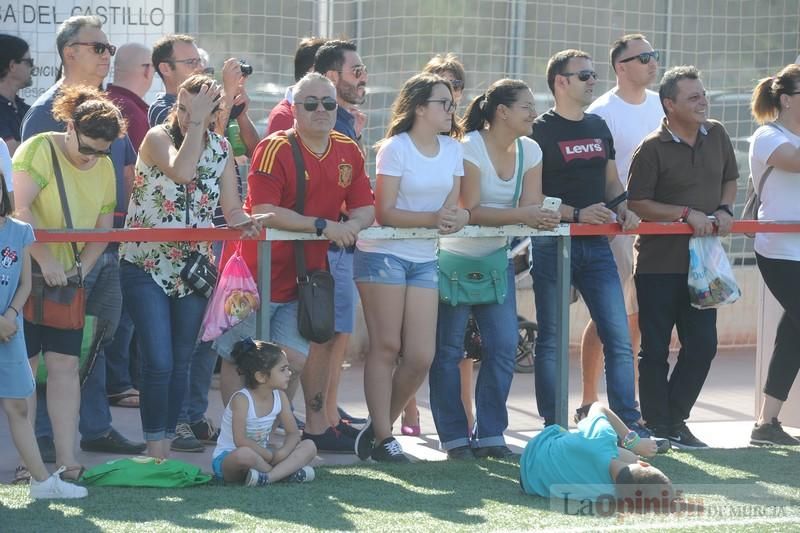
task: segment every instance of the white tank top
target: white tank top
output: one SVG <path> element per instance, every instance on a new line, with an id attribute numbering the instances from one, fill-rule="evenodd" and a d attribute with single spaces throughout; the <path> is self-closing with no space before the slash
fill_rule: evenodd
<path id="1" fill-rule="evenodd" d="M 215 458 L 222 453 L 235 450 L 237 447 L 234 442 L 234 438 L 232 430 L 232 411 L 230 405 L 236 394 L 242 394 L 248 399 L 248 412 L 246 422 L 246 436 L 266 449 L 271 430 L 277 416 L 281 411 L 282 405 L 279 390 L 273 390 L 273 408 L 268 414 L 262 417 L 257 417 L 255 411 L 255 404 L 249 390 L 244 388 L 234 393 L 224 411 L 220 432 L 215 450 L 211 456 Z"/>

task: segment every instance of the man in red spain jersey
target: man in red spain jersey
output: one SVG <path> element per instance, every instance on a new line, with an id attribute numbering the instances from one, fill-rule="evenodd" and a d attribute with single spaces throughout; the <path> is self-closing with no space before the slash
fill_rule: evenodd
<path id="1" fill-rule="evenodd" d="M 260 142 L 255 150 L 248 178 L 248 192 L 244 209 L 254 214 L 271 214 L 266 226 L 296 232 L 315 232 L 328 240 L 305 242 L 305 258 L 307 271 L 327 269 L 327 251 L 331 241 L 341 247 L 353 245 L 359 231 L 371 225 L 374 219 L 373 195 L 365 171 L 363 154 L 352 139 L 333 130 L 337 107 L 335 86 L 319 73 L 309 73 L 293 87 L 293 108 L 297 136 L 306 170 L 306 182 L 304 215 L 296 213 L 296 173 L 293 152 L 285 131 L 279 131 Z M 270 312 L 270 340 L 279 344 L 286 350 L 296 376 L 301 376 L 306 405 L 306 425 L 303 437 L 314 441 L 320 451 L 348 452 L 353 450 L 353 438 L 333 429 L 325 414 L 325 400 L 329 369 L 324 353 L 314 349 L 309 354 L 309 342 L 300 335 L 297 325 L 297 280 L 293 241 L 274 241 L 272 245 Z M 227 402 L 231 394 L 240 387 L 230 355 L 233 342 L 255 334 L 255 316 L 215 340 L 215 348 L 223 358 L 223 401 Z M 257 247 L 255 241 L 243 241 L 242 253 L 255 278 L 257 270 Z M 343 202 L 351 214 L 348 222 L 337 222 Z"/>

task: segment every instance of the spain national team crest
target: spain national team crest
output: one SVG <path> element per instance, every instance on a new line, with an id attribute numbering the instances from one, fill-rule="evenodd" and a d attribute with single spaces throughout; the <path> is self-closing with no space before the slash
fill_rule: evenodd
<path id="1" fill-rule="evenodd" d="M 340 163 L 338 167 L 339 169 L 338 183 L 340 187 L 345 188 L 349 187 L 352 181 L 352 165 L 345 163 Z"/>

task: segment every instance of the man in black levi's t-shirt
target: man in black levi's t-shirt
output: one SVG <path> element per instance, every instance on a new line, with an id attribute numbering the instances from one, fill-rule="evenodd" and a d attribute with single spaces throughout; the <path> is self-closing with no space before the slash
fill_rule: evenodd
<path id="1" fill-rule="evenodd" d="M 549 60 L 547 70 L 548 85 L 555 97 L 555 107 L 535 120 L 532 137 L 543 150 L 542 175 L 542 191 L 544 195 L 562 198 L 560 213 L 563 221 L 597 224 L 619 221 L 625 229 L 636 229 L 640 218 L 627 209 L 627 202 L 621 201 L 610 209 L 605 207 L 606 202 L 624 200 L 624 189 L 617 176 L 612 136 L 603 119 L 596 115 L 584 114 L 583 110 L 592 100 L 596 77 L 589 54 L 578 50 L 566 50 L 558 53 Z M 641 423 L 641 417 L 635 403 L 633 358 L 622 289 L 607 236 L 573 237 L 571 243 L 571 282 L 581 294 L 597 327 L 604 351 L 607 388 L 610 407 L 628 426 L 644 437 L 651 436 Z M 532 274 L 539 330 L 535 348 L 535 385 L 538 410 L 547 425 L 555 423 L 556 308 L 558 295 L 556 289 L 557 239 L 550 237 L 534 237 Z"/>

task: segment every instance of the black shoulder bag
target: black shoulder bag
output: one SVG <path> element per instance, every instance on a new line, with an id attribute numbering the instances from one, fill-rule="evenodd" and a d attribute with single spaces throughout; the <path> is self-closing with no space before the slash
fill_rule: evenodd
<path id="1" fill-rule="evenodd" d="M 334 279 L 328 271 L 322 270 L 307 272 L 306 268 L 304 250 L 304 241 L 293 241 L 295 255 L 298 293 L 298 313 L 297 320 L 299 333 L 309 341 L 317 343 L 324 343 L 331 339 L 335 332 L 334 287 Z M 305 167 L 299 145 L 294 130 L 289 130 L 287 137 L 292 147 L 296 170 L 296 196 L 295 211 L 304 215 L 305 187 Z"/>
<path id="2" fill-rule="evenodd" d="M 206 255 L 202 254 L 196 250 L 188 252 L 185 264 L 180 273 L 180 277 L 184 280 L 185 284 L 197 293 L 203 296 L 207 299 L 210 298 L 217 283 L 218 273 L 217 267 L 210 261 Z M 188 185 L 185 185 L 186 205 L 186 223 L 187 227 L 191 227 L 190 222 L 190 210 L 191 196 Z"/>

